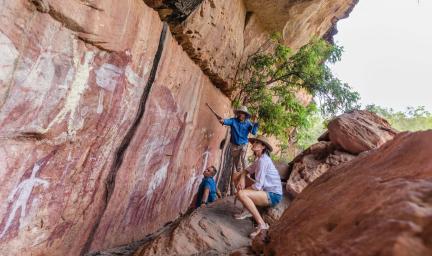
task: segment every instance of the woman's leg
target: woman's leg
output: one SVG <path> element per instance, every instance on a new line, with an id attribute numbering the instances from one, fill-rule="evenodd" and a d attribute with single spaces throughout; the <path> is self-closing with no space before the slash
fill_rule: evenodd
<path id="1" fill-rule="evenodd" d="M 267 193 L 263 191 L 259 191 L 248 189 L 243 189 L 245 190 L 238 191 L 237 195 L 239 199 L 247 210 L 250 212 L 258 224 L 262 225 L 266 224 L 265 223 L 260 214 L 256 206 L 268 206 L 269 204 L 268 200 Z"/>

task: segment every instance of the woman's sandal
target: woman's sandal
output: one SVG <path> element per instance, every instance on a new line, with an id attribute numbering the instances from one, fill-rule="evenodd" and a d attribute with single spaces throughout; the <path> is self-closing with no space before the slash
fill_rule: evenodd
<path id="1" fill-rule="evenodd" d="M 238 220 L 242 220 L 247 218 L 252 217 L 252 215 L 248 210 L 244 209 L 243 210 L 242 212 L 238 214 L 234 214 L 234 218 Z"/>
<path id="2" fill-rule="evenodd" d="M 250 238 L 252 238 L 252 239 L 256 237 L 258 235 L 259 235 L 262 230 L 267 230 L 269 229 L 269 225 L 266 223 L 262 224 L 261 224 L 257 226 L 255 231 L 250 234 Z"/>

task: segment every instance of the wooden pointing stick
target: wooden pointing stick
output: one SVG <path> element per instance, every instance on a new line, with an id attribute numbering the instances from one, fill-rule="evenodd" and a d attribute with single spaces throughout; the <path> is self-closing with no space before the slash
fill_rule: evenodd
<path id="1" fill-rule="evenodd" d="M 210 110 L 216 117 L 218 120 L 223 119 L 220 115 L 219 116 L 207 102 L 206 104 L 207 106 Z"/>

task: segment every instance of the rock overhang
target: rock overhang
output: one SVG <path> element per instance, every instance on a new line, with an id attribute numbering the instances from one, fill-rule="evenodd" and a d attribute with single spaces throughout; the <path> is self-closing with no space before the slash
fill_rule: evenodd
<path id="1" fill-rule="evenodd" d="M 161 19 L 170 23 L 174 36 L 193 60 L 198 64 L 206 75 L 212 80 L 213 84 L 222 90 L 227 96 L 232 97 L 236 90 L 235 85 L 237 77 L 248 56 L 252 54 L 264 44 L 273 33 L 280 33 L 285 44 L 296 51 L 306 44 L 313 38 L 322 37 L 331 42 L 333 35 L 337 32 L 336 25 L 337 21 L 348 16 L 354 7 L 358 0 L 310 0 L 306 1 L 290 0 L 237 0 L 225 1 L 203 0 L 144 0 L 148 5 L 158 11 Z"/>

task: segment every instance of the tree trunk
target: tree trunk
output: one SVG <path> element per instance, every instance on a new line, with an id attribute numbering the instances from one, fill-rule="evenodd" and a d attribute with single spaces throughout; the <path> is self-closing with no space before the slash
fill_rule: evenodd
<path id="1" fill-rule="evenodd" d="M 225 140 L 222 151 L 221 158 L 218 175 L 217 178 L 217 184 L 218 188 L 222 194 L 223 196 L 232 195 L 233 193 L 233 187 L 232 189 L 230 185 L 233 168 L 233 164 L 231 154 L 231 144 L 229 143 L 230 139 L 230 133 L 228 128 L 227 133 L 227 137 L 226 135 Z"/>

